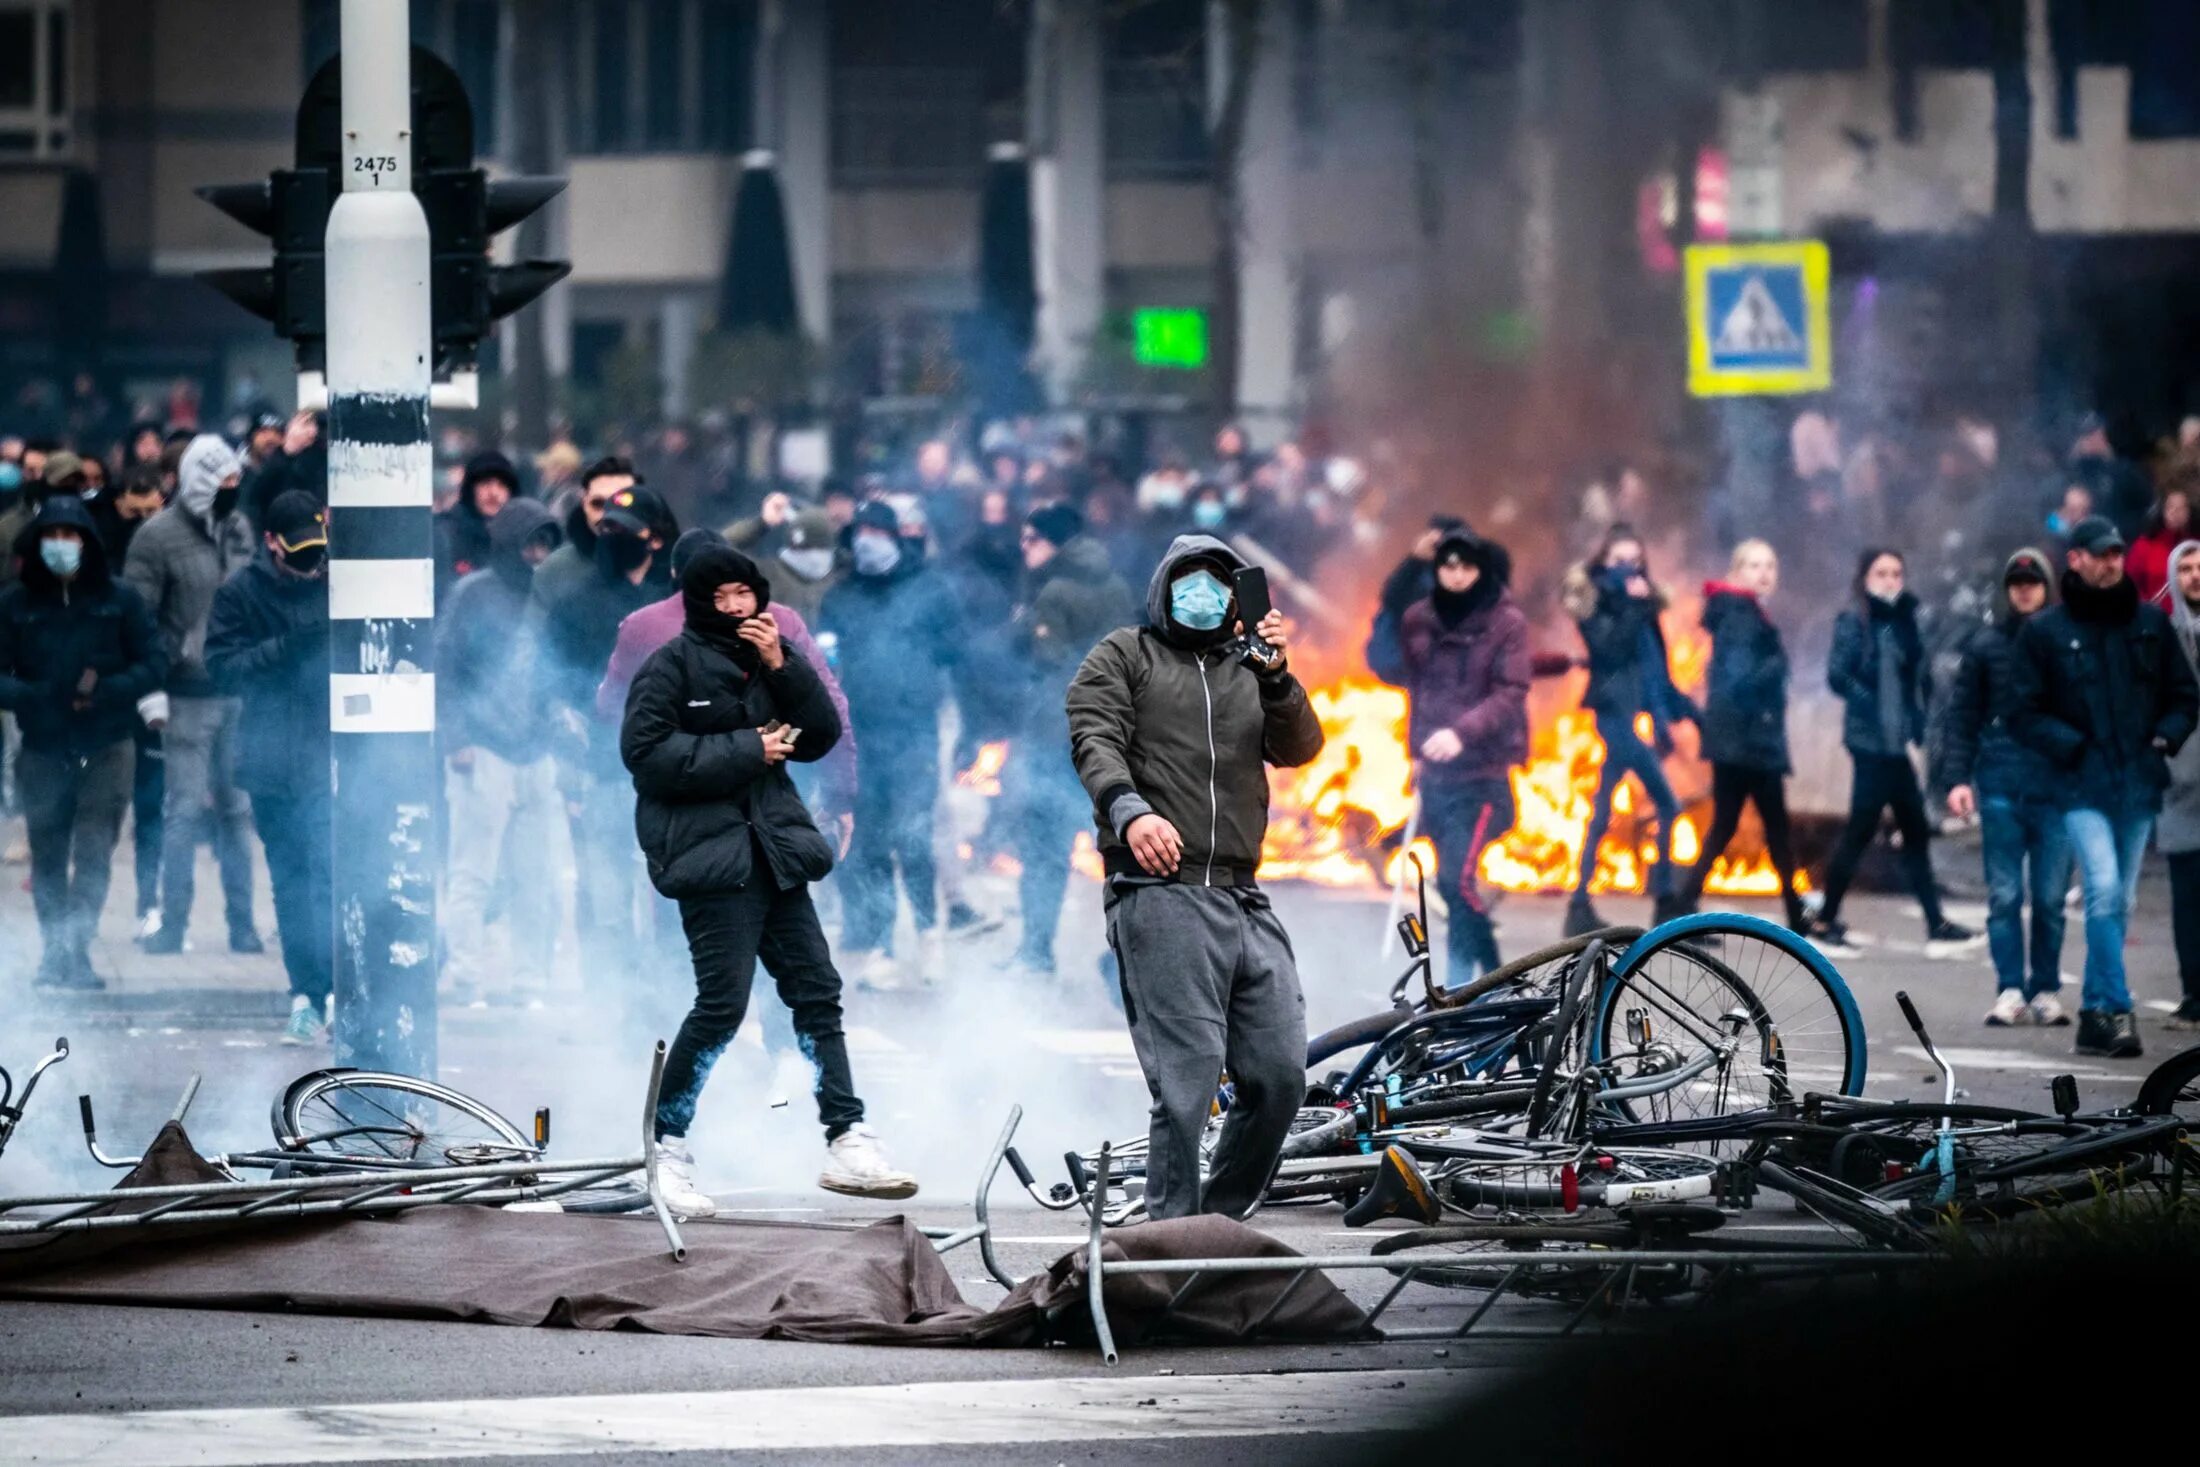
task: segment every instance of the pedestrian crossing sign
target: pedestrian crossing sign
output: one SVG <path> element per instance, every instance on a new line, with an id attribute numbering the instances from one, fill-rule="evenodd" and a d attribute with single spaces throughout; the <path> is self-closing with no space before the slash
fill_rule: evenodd
<path id="1" fill-rule="evenodd" d="M 1778 395 L 1820 391 L 1832 385 L 1829 293 L 1830 263 L 1827 248 L 1821 241 L 1781 242 L 1690 246 L 1686 258 L 1686 290 L 1689 342 L 1689 390 L 1694 396 Z"/>

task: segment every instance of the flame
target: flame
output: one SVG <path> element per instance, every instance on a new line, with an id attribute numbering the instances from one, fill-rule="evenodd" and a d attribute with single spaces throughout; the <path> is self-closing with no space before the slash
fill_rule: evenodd
<path id="1" fill-rule="evenodd" d="M 970 766 L 956 774 L 956 783 L 989 798 L 996 797 L 1001 793 L 1000 775 L 1009 751 L 1009 743 L 1005 740 L 994 740 L 981 744 Z"/>

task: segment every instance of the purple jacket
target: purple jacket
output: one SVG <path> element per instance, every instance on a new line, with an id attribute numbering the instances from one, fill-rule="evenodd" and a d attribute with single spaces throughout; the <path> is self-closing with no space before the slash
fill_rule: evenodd
<path id="1" fill-rule="evenodd" d="M 1465 746 L 1458 758 L 1444 763 L 1422 760 L 1422 777 L 1448 781 L 1505 778 L 1510 767 L 1525 762 L 1528 752 L 1527 698 L 1532 672 L 1527 618 L 1507 591 L 1471 611 L 1455 626 L 1446 630 L 1428 599 L 1413 603 L 1402 617 L 1400 638 L 1410 700 L 1410 742 L 1416 759 L 1424 742 L 1439 729 L 1450 728 Z"/>
<path id="2" fill-rule="evenodd" d="M 650 655 L 680 634 L 686 624 L 682 597 L 676 594 L 632 612 L 620 624 L 617 641 L 595 701 L 598 717 L 616 726 L 622 717 L 632 681 Z M 825 781 L 826 805 L 835 810 L 852 809 L 857 753 L 855 735 L 843 689 L 800 615 L 792 608 L 776 602 L 768 607 L 785 643 L 817 674 L 841 721 L 842 736 L 818 767 Z"/>

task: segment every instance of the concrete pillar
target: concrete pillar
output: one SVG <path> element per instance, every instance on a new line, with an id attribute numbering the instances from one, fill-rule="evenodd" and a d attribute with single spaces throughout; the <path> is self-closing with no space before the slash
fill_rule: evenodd
<path id="1" fill-rule="evenodd" d="M 1037 296 L 1037 353 L 1052 402 L 1063 403 L 1082 374 L 1105 307 L 1104 68 L 1099 0 L 1035 0 L 1028 42 L 1026 94 Z"/>
<path id="2" fill-rule="evenodd" d="M 831 332 L 831 243 L 829 6 L 819 0 L 764 0 L 758 11 L 752 147 L 773 151 L 787 218 L 798 312 L 803 332 L 815 342 L 826 342 Z"/>
<path id="3" fill-rule="evenodd" d="M 1239 167 L 1243 225 L 1240 247 L 1238 413 L 1257 443 L 1272 444 L 1292 431 L 1298 406 L 1299 246 L 1295 216 L 1295 170 L 1297 122 L 1291 91 L 1297 35 L 1293 6 L 1265 6 Z M 1209 4 L 1208 37 L 1211 54 L 1220 57 L 1228 42 L 1222 4 Z"/>
<path id="4" fill-rule="evenodd" d="M 663 385 L 664 412 L 671 418 L 683 418 L 690 412 L 689 371 L 697 340 L 702 333 L 705 311 L 703 300 L 694 292 L 674 290 L 661 297 L 658 304 L 659 375 Z"/>

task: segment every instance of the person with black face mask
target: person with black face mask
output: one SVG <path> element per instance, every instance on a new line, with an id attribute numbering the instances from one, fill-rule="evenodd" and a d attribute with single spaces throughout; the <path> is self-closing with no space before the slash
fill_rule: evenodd
<path id="1" fill-rule="evenodd" d="M 1842 902 L 1864 852 L 1876 835 L 1883 815 L 1891 806 L 1902 841 L 1902 864 L 1925 917 L 1928 956 L 1951 956 L 1977 942 L 1977 935 L 1944 917 L 1929 854 L 1931 832 L 1909 746 L 1923 743 L 1931 677 L 1918 622 L 1916 597 L 1906 590 L 1904 556 L 1892 549 L 1870 549 L 1859 558 L 1852 605 L 1837 615 L 1827 669 L 1828 685 L 1845 702 L 1844 741 L 1854 764 L 1849 818 L 1825 873 L 1825 899 L 1814 931 L 1820 945 L 1838 954 L 1850 952 L 1847 930 L 1840 918 Z"/>
<path id="2" fill-rule="evenodd" d="M 1499 952 L 1477 874 L 1482 852 L 1511 828 L 1515 815 L 1508 770 L 1528 756 L 1527 698 L 1532 672 L 1527 617 L 1509 594 L 1510 557 L 1502 547 L 1457 528 L 1443 533 L 1433 552 L 1433 582 L 1428 597 L 1405 608 L 1398 629 L 1399 668 L 1410 695 L 1410 745 L 1414 750 L 1423 824 L 1437 850 L 1439 883 L 1449 915 L 1448 982 L 1455 987 L 1500 964 Z"/>
<path id="3" fill-rule="evenodd" d="M 251 531 L 236 506 L 243 462 L 219 435 L 201 434 L 192 440 L 181 459 L 176 499 L 135 535 L 121 578 L 153 608 L 169 654 L 168 717 L 163 733 L 164 776 L 161 922 L 142 942 L 148 954 L 182 953 L 195 895 L 195 857 L 200 840 L 210 835 L 220 869 L 231 951 L 250 954 L 264 950 L 254 927 L 250 803 L 236 779 L 237 700 L 219 694 L 205 666 L 204 649 L 213 597 L 224 580 L 252 557 Z"/>
<path id="4" fill-rule="evenodd" d="M 1112 631 L 1084 658 L 1065 696 L 1073 759 L 1095 814 L 1099 846 L 1108 877 L 1105 900 L 1109 941 L 1118 963 L 1125 1016 L 1152 1101 L 1145 1199 L 1149 1216 L 1241 1215 L 1260 1199 L 1305 1092 L 1305 1004 L 1289 939 L 1256 879 L 1267 818 L 1267 765 L 1298 767 L 1318 756 L 1325 738 L 1303 688 L 1287 666 L 1285 624 L 1274 611 L 1251 629 L 1238 623 L 1232 577 L 1245 563 L 1228 545 L 1209 535 L 1177 536 L 1148 582 L 1143 626 Z M 1202 1191 L 1202 1140 L 1225 1067 L 1236 1091 Z M 1245 635 L 1265 641 L 1272 656 L 1256 657 Z"/>
<path id="5" fill-rule="evenodd" d="M 533 500 L 513 499 L 488 521 L 486 565 L 460 579 L 436 619 L 437 733 L 445 753 L 447 822 L 446 971 L 455 1001 L 476 1004 L 495 996 L 539 1006 L 562 920 L 550 866 L 561 808 L 548 726 L 524 651 L 523 631 L 536 567 L 559 545 L 560 529 L 549 510 Z M 501 869 L 506 877 L 510 963 L 500 970 L 492 961 L 486 914 Z"/>
<path id="6" fill-rule="evenodd" d="M 904 1199 L 917 1193 L 917 1180 L 889 1164 L 854 1092 L 842 1026 L 841 983 L 807 888 L 832 866 L 832 848 L 817 828 L 787 772 L 787 762 L 821 758 L 841 736 L 838 716 L 818 676 L 781 640 L 769 608 L 770 584 L 746 555 L 719 544 L 702 548 L 687 562 L 680 583 L 686 627 L 645 661 L 627 696 L 618 745 L 637 798 L 635 827 L 654 886 L 678 904 L 694 968 L 697 996 L 668 1053 L 655 1127 L 658 1175 L 670 1205 L 682 1216 L 710 1216 L 717 1207 L 696 1185 L 688 1139 L 703 1084 L 744 1019 L 758 959 L 768 966 L 816 1071 L 814 1091 L 829 1150 L 820 1186 L 849 1195 Z"/>
<path id="7" fill-rule="evenodd" d="M 261 553 L 217 591 L 209 618 L 205 656 L 209 676 L 223 694 L 241 700 L 237 770 L 265 848 L 292 1008 L 281 1041 L 299 1045 L 321 1037 L 329 1019 L 333 958 L 330 800 L 329 625 L 326 516 L 317 497 L 303 490 L 279 494 L 264 515 Z"/>
<path id="8" fill-rule="evenodd" d="M 661 552 L 670 548 L 653 528 L 669 518 L 651 490 L 627 487 L 611 495 L 592 530 L 587 574 L 553 590 L 545 601 L 542 580 L 572 543 L 553 553 L 536 573 L 532 592 L 541 606 L 539 624 L 532 627 L 530 655 L 551 728 L 560 781 L 571 812 L 577 863 L 576 915 L 586 980 L 613 996 L 624 977 L 637 973 L 649 948 L 635 926 L 637 880 L 632 863 L 633 796 L 617 758 L 615 731 L 595 717 L 596 690 L 609 665 L 623 619 L 662 596 L 663 574 L 651 575 Z"/>

